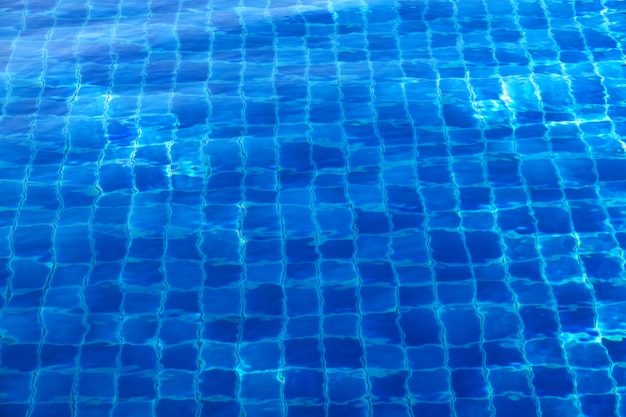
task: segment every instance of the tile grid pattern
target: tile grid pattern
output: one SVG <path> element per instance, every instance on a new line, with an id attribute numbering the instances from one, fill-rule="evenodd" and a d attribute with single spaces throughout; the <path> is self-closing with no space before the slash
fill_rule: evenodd
<path id="1" fill-rule="evenodd" d="M 524 364 L 519 370 L 508 367 L 494 367 L 498 362 L 492 362 L 489 377 L 492 384 L 496 387 L 494 391 L 495 397 L 493 401 L 497 410 L 506 407 L 510 410 L 512 405 L 506 393 L 511 388 L 502 383 L 508 378 L 520 385 L 517 389 L 521 394 L 520 407 L 526 408 L 531 416 L 539 407 L 536 389 L 532 382 L 535 377 L 532 367 L 528 358 L 528 340 L 525 335 L 524 322 L 517 316 L 511 324 L 518 328 L 510 333 L 515 334 L 518 340 L 517 348 Z M 515 292 L 511 278 L 511 263 L 515 260 L 507 251 L 507 245 L 500 222 L 495 219 L 489 219 L 493 229 L 499 236 L 498 245 L 505 261 L 501 272 L 504 276 L 503 297 L 511 302 L 511 306 L 502 305 L 495 308 L 486 303 L 483 315 L 492 321 L 499 314 L 503 313 L 510 314 L 520 310 L 521 305 L 520 298 Z M 483 119 L 480 124 L 481 134 L 481 139 L 485 145 L 482 154 L 485 161 L 483 165 L 483 180 L 490 186 L 489 205 L 493 213 L 498 213 L 498 198 L 493 187 L 497 184 L 494 178 L 490 178 L 489 169 L 485 155 L 491 150 L 498 150 L 498 144 L 490 131 L 490 127 Z M 494 42 L 492 21 L 494 17 L 490 14 L 488 2 L 483 2 L 487 27 L 485 38 L 489 47 L 490 57 L 496 64 L 494 73 L 496 86 L 504 87 L 504 79 L 500 73 L 500 63 L 497 56 L 496 42 Z M 505 128 L 511 132 L 510 152 L 518 155 L 519 149 L 515 134 L 515 129 L 512 117 L 513 111 L 505 103 L 507 115 Z M 518 163 L 516 170 L 516 175 L 522 185 L 526 202 L 530 201 L 530 194 Z M 481 96 L 481 90 L 476 90 L 470 83 L 472 102 L 478 103 Z M 485 108 L 481 111 L 476 104 L 477 112 L 482 119 Z M 497 340 L 489 340 L 494 347 Z M 535 228 L 538 220 L 533 219 Z M 494 335 L 494 339 L 500 338 Z"/>
<path id="2" fill-rule="evenodd" d="M 557 311 L 560 306 L 556 297 L 554 283 L 550 281 L 543 250 L 546 243 L 539 234 L 535 232 L 535 245 L 539 259 L 541 277 L 545 284 L 545 289 L 550 299 L 549 305 L 555 313 L 550 313 L 558 338 L 559 349 L 563 350 L 565 345 L 565 326 L 562 314 Z M 520 34 L 520 45 L 524 49 L 530 74 L 528 80 L 533 93 L 537 98 L 536 102 L 531 111 L 536 111 L 538 121 L 546 127 L 546 112 L 541 97 L 540 89 L 535 79 L 535 71 L 536 65 L 532 55 L 528 50 L 523 26 L 520 21 L 519 9 L 516 5 L 512 4 L 514 20 Z M 550 164 L 547 172 L 554 172 L 557 177 L 551 186 L 554 187 L 555 196 L 549 207 L 559 207 L 566 218 L 566 222 L 571 226 L 571 211 L 568 205 L 561 177 L 555 162 L 553 149 L 547 129 L 543 129 L 543 138 L 547 145 L 543 152 L 549 155 Z M 567 355 L 562 355 L 562 363 L 559 368 L 541 368 L 535 367 L 535 379 L 540 375 L 539 371 L 554 373 L 559 370 L 565 379 L 573 379 L 572 388 L 573 402 L 576 409 L 581 409 L 580 395 L 573 370 Z M 531 209 L 531 214 L 538 223 L 537 215 L 543 208 L 541 203 L 537 204 L 532 202 L 533 185 L 528 196 Z M 535 158 L 531 157 L 526 160 L 522 159 L 522 169 L 525 163 L 531 164 L 535 162 Z M 574 259 L 578 254 L 572 253 Z"/>
<path id="3" fill-rule="evenodd" d="M 443 326 L 446 330 L 445 336 L 448 355 L 445 365 L 449 373 L 449 383 L 452 391 L 452 416 L 459 416 L 458 410 L 465 408 L 471 410 L 476 402 L 483 402 L 482 406 L 490 407 L 489 398 L 486 405 L 479 397 L 488 393 L 489 389 L 483 369 L 476 367 L 472 369 L 454 369 L 455 353 L 468 343 L 477 344 L 480 357 L 484 356 L 482 345 L 483 336 L 481 316 L 477 314 L 474 297 L 470 300 L 461 300 L 449 306 L 445 305 L 440 309 Z M 456 165 L 462 161 L 462 157 L 457 159 L 451 152 L 452 133 L 446 124 L 443 106 L 449 96 L 456 100 L 461 100 L 467 86 L 464 81 L 454 79 L 451 83 L 443 77 L 439 67 L 451 60 L 460 61 L 459 41 L 455 47 L 438 49 L 434 42 L 441 29 L 429 22 L 430 13 L 439 13 L 441 5 L 436 2 L 426 1 L 421 16 L 425 24 L 427 37 L 428 59 L 431 63 L 430 68 L 436 80 L 435 93 L 436 91 L 437 116 L 442 127 L 441 138 L 443 144 L 441 152 L 446 162 L 441 166 L 447 174 L 446 190 L 449 194 L 448 211 L 455 213 L 460 213 L 459 181 L 457 181 Z M 449 233 L 458 239 L 459 255 L 471 262 L 471 255 L 468 248 L 466 236 L 463 232 L 463 217 L 454 216 L 454 230 L 435 225 L 431 229 L 431 238 Z M 477 334 L 472 335 L 479 340 L 461 340 L 462 334 L 456 329 L 445 324 L 453 320 L 460 324 L 473 324 Z M 436 260 L 434 264 L 435 270 L 446 268 L 446 263 Z M 456 14 L 452 2 L 447 8 L 453 20 Z M 466 273 L 473 283 L 476 279 L 471 267 Z M 473 385 L 476 389 L 474 395 L 461 385 Z M 471 283 L 468 292 L 475 292 Z"/>
<path id="4" fill-rule="evenodd" d="M 391 212 L 389 195 L 387 191 L 386 176 L 393 180 L 393 175 L 386 157 L 387 149 L 385 145 L 386 139 L 381 131 L 380 114 L 376 106 L 377 97 L 375 86 L 375 73 L 371 50 L 370 39 L 375 40 L 389 32 L 389 27 L 377 28 L 372 34 L 369 30 L 368 14 L 372 12 L 362 0 L 359 4 L 361 9 L 363 24 L 364 45 L 366 51 L 369 76 L 369 93 L 370 97 L 369 106 L 370 110 L 373 115 L 373 122 L 374 136 L 380 144 L 378 186 L 382 195 L 383 211 L 389 228 L 384 233 L 387 238 L 383 262 L 389 265 L 393 279 L 390 284 L 394 290 L 392 295 L 395 305 L 390 309 L 384 309 L 378 313 L 373 313 L 370 318 L 386 321 L 385 326 L 394 327 L 397 331 L 395 339 L 401 350 L 395 372 L 381 372 L 378 384 L 385 384 L 385 378 L 392 378 L 398 381 L 402 381 L 403 389 L 408 392 L 408 384 L 411 374 L 411 370 L 408 364 L 408 359 L 406 341 L 406 335 L 400 323 L 401 318 L 399 298 L 399 275 L 392 258 L 393 254 L 393 223 Z M 393 414 L 397 413 L 401 414 L 406 412 L 407 406 L 409 415 L 413 416 L 412 398 L 408 397 L 405 402 L 395 400 L 391 405 L 381 405 L 378 409 L 381 414 L 389 413 Z M 370 346 L 374 357 L 376 354 L 375 348 L 382 349 L 385 345 L 379 344 L 375 346 Z M 392 31 L 397 29 L 395 22 Z M 395 39 L 393 44 L 397 46 L 397 39 Z"/>
<path id="5" fill-rule="evenodd" d="M 96 242 L 95 235 L 95 221 L 97 210 L 98 197 L 102 195 L 102 191 L 99 185 L 100 180 L 99 175 L 99 168 L 101 165 L 105 147 L 103 147 L 103 150 L 99 153 L 94 174 L 94 187 L 97 193 L 90 204 L 87 225 L 89 248 L 89 264 L 86 271 L 83 271 L 82 280 L 74 283 L 79 286 L 76 296 L 78 296 L 81 315 L 80 321 L 82 328 L 80 332 L 80 339 L 77 340 L 77 350 L 72 373 L 72 381 L 70 390 L 70 408 L 72 413 L 76 414 L 79 408 L 78 401 L 80 378 L 82 371 L 81 364 L 82 360 L 83 346 L 85 345 L 90 328 L 89 319 L 89 307 L 85 296 L 89 285 L 89 279 L 95 271 L 97 258 L 95 246 Z M 53 29 L 58 26 L 57 11 L 60 6 L 60 2 L 57 2 L 51 13 L 54 22 Z M 72 54 L 76 57 L 78 42 L 78 38 L 74 38 Z M 80 72 L 80 68 L 76 65 L 74 75 L 79 76 Z M 29 413 L 36 414 L 34 408 L 30 408 Z M 88 22 L 84 21 L 81 30 L 84 31 L 84 26 Z M 61 284 L 59 290 L 64 291 L 63 285 Z M 102 111 L 105 118 L 106 118 L 106 111 Z M 80 85 L 80 80 L 77 84 L 78 89 Z M 46 62 L 46 57 L 44 54 L 44 62 Z M 70 138 L 66 132 L 66 138 Z M 66 122 L 66 127 L 69 123 L 70 122 Z M 70 113 L 68 110 L 68 118 Z"/>
<path id="6" fill-rule="evenodd" d="M 197 351 L 197 358 L 196 369 L 193 376 L 194 393 L 196 404 L 196 411 L 195 416 L 200 417 L 203 412 L 201 382 L 202 370 L 205 369 L 205 362 L 202 357 L 205 344 L 203 337 L 203 333 L 206 321 L 205 309 L 203 303 L 203 298 L 206 290 L 205 283 L 208 278 L 207 272 L 204 267 L 208 261 L 208 255 L 203 249 L 205 242 L 205 234 L 202 227 L 198 227 L 195 248 L 200 258 L 200 270 L 201 280 L 198 293 L 197 303 L 200 313 L 200 324 L 197 331 L 197 337 L 196 341 Z M 206 167 L 206 172 L 202 175 L 200 212 L 201 224 L 208 224 L 207 209 L 207 186 L 209 178 L 212 172 L 210 165 L 210 156 L 206 151 L 209 142 L 210 134 L 210 128 L 208 122 L 211 116 L 212 102 L 209 86 L 214 38 L 212 33 L 208 40 L 208 45 L 206 58 L 208 62 L 206 66 L 207 70 L 207 75 L 205 81 L 203 82 L 204 98 L 208 105 L 206 111 L 206 130 L 203 134 L 203 139 L 198 148 L 202 165 Z M 213 9 L 212 6 L 212 1 L 208 0 L 207 4 L 206 21 L 207 27 L 211 27 Z"/>
<path id="7" fill-rule="evenodd" d="M 617 99 L 624 55 L 616 34 L 626 22 L 612 10 L 618 3 L 503 2 L 463 3 L 454 1 L 398 2 L 271 2 L 266 5 L 186 2 L 92 2 L 11 3 L 1 26 L 8 35 L 0 125 L 7 144 L 2 171 L 5 290 L 0 314 L 2 411 L 8 415 L 268 415 L 539 415 L 623 415 L 624 360 L 621 333 L 624 258 L 620 186 L 624 184 L 619 134 L 624 125 Z"/>
<path id="8" fill-rule="evenodd" d="M 309 206 L 311 214 L 311 228 L 313 232 L 313 242 L 315 249 L 314 271 L 315 275 L 315 298 L 318 303 L 317 314 L 325 311 L 325 306 L 323 294 L 321 272 L 321 260 L 320 241 L 322 229 L 318 220 L 317 205 L 317 193 L 318 165 L 315 161 L 314 154 L 313 140 L 314 128 L 311 122 L 312 95 L 311 68 L 311 57 L 308 45 L 308 40 L 311 35 L 310 28 L 302 11 L 303 3 L 299 0 L 297 4 L 298 20 L 305 22 L 303 48 L 300 52 L 304 55 L 304 73 L 303 80 L 306 85 L 306 101 L 304 118 L 306 129 L 305 135 L 308 148 L 308 162 L 312 172 L 312 178 L 310 184 L 310 201 Z M 324 415 L 328 415 L 330 406 L 329 391 L 329 382 L 327 364 L 325 357 L 326 348 L 324 342 L 325 338 L 324 323 L 324 315 L 320 315 L 318 329 L 318 347 L 320 358 L 319 368 L 322 374 L 322 379 L 321 383 Z"/>
<path id="9" fill-rule="evenodd" d="M 489 304 L 477 298 L 478 291 L 476 267 L 471 267 L 471 277 L 474 282 L 472 303 L 473 312 L 479 320 L 480 336 L 478 343 L 481 361 L 474 366 L 480 365 L 487 397 L 479 400 L 483 408 L 489 409 L 492 414 L 496 409 L 494 403 L 499 400 L 504 403 L 508 402 L 508 398 L 494 397 L 493 386 L 490 381 L 491 369 L 487 365 L 487 349 L 493 346 L 485 338 L 485 314 L 488 310 Z M 452 1 L 455 33 L 458 37 L 457 48 L 465 75 L 464 80 L 468 94 L 467 99 L 474 113 L 482 117 L 481 112 L 476 102 L 476 97 L 472 87 L 469 75 L 470 74 L 464 54 L 464 40 L 458 20 L 461 11 L 458 2 Z M 483 184 L 487 183 L 488 173 L 483 147 L 480 157 L 480 180 Z M 472 217 L 463 212 L 461 219 L 461 231 L 473 228 Z M 475 261 L 469 249 L 467 234 L 463 233 L 464 244 L 466 255 L 471 266 Z M 480 141 L 485 144 L 485 122 L 479 122 L 478 126 Z M 495 213 L 496 209 L 493 204 L 493 196 L 491 190 L 488 197 L 490 209 Z M 457 210 L 460 210 L 460 195 L 457 187 Z M 502 244 L 498 241 L 498 255 L 502 257 Z M 490 224 L 495 223 L 493 215 L 487 218 Z M 489 232 L 495 231 L 493 225 Z M 477 375 L 477 369 L 472 370 Z"/>
<path id="10" fill-rule="evenodd" d="M 24 181 L 20 191 L 16 185 L 13 190 L 15 194 L 20 196 L 17 205 L 17 209 L 13 221 L 11 229 L 7 237 L 10 247 L 10 252 L 14 251 L 15 238 L 14 236 L 16 231 L 19 215 L 23 208 L 26 196 L 26 184 Z M 12 62 L 16 48 L 16 44 L 19 39 L 21 34 L 24 30 L 26 14 L 26 9 L 24 8 L 21 10 L 18 9 L 20 17 L 19 16 L 20 25 L 19 30 L 15 31 L 15 39 L 11 42 L 8 53 L 3 55 L 8 57 L 6 67 Z M 5 87 L 6 93 L 1 112 L 3 122 L 7 115 L 7 108 L 12 92 L 12 79 L 10 75 L 6 75 Z M 6 266 L 8 274 L 6 286 L 6 291 L 4 295 L 5 304 L 11 297 L 11 282 L 15 272 L 9 259 Z M 29 148 L 29 152 L 31 156 L 28 160 L 28 164 L 24 175 L 27 181 L 32 170 L 32 161 L 34 152 L 33 145 L 34 140 L 31 131 L 31 126 L 29 123 L 29 138 L 31 141 Z"/>
<path id="11" fill-rule="evenodd" d="M 399 93 L 402 98 L 402 114 L 408 123 L 411 140 L 404 150 L 411 158 L 412 162 L 407 173 L 410 180 L 408 188 L 418 200 L 417 206 L 424 206 L 424 198 L 419 189 L 417 178 L 417 143 L 416 126 L 409 110 L 409 104 L 405 86 L 408 81 L 407 75 L 404 69 L 404 62 L 402 50 L 400 43 L 399 30 L 401 21 L 397 4 L 394 4 L 393 17 L 394 23 L 391 32 L 393 36 L 392 44 L 397 52 L 397 62 L 400 79 L 400 89 Z M 402 283 L 399 268 L 395 268 L 394 274 L 395 300 L 396 325 L 400 331 L 403 367 L 407 373 L 403 388 L 409 393 L 409 382 L 412 378 L 413 372 L 408 351 L 407 334 L 402 327 L 402 310 L 401 306 L 402 296 L 400 289 Z M 402 232 L 393 231 L 396 233 L 390 234 L 390 256 L 393 265 L 393 257 L 395 253 L 399 253 L 403 245 L 393 238 L 402 236 Z M 389 209 L 392 213 L 392 227 L 394 226 L 393 218 L 402 214 L 396 203 L 391 207 L 390 195 L 386 188 L 386 199 Z M 408 413 L 411 417 L 415 417 L 415 396 L 408 396 Z M 424 240 L 427 235 L 425 229 L 419 236 Z M 438 300 L 436 292 L 433 292 L 433 298 L 436 304 Z M 431 271 L 430 278 L 432 284 L 434 277 Z M 394 159 L 392 153 L 389 157 L 391 163 Z M 389 173 L 393 175 L 393 169 L 387 168 Z M 427 260 L 432 266 L 432 256 Z"/>
<path id="12" fill-rule="evenodd" d="M 501 236 L 498 240 L 499 252 L 506 261 L 502 272 L 505 278 L 503 283 L 502 294 L 511 302 L 511 306 L 499 306 L 495 308 L 488 302 L 481 303 L 481 312 L 484 320 L 491 319 L 501 311 L 509 313 L 518 310 L 520 306 L 519 300 L 511 285 L 509 263 L 511 259 L 506 255 L 507 249 L 500 226 L 495 218 L 489 218 L 490 230 Z M 528 366 L 528 360 L 525 349 L 527 341 L 524 335 L 524 324 L 518 318 L 515 323 L 518 327 L 516 334 L 517 338 L 517 348 L 524 364 L 519 371 L 523 395 L 520 400 L 520 405 L 526 407 L 533 413 L 539 407 L 535 389 L 531 382 L 533 377 L 532 368 Z M 511 408 L 510 399 L 498 383 L 500 377 L 508 377 L 507 373 L 517 374 L 516 370 L 505 367 L 494 367 L 494 362 L 490 361 L 486 365 L 488 369 L 488 379 L 492 385 L 491 389 L 495 396 L 492 400 L 496 410 L 504 407 Z M 488 152 L 489 146 L 493 144 L 493 138 L 489 139 L 489 125 L 481 119 L 480 128 L 480 140 L 487 145 L 482 150 L 482 179 L 485 183 L 490 185 L 489 200 L 489 206 L 493 213 L 497 213 L 496 195 L 490 183 L 489 170 L 485 156 Z M 492 59 L 497 62 L 496 49 L 491 34 L 491 16 L 487 5 L 483 3 L 487 25 L 487 32 L 485 39 L 489 45 Z M 476 92 L 470 82 L 468 85 L 476 113 L 482 118 L 484 111 L 480 109 L 478 105 L 480 94 Z M 496 82 L 501 85 L 503 81 L 498 69 L 500 63 L 497 63 L 495 71 Z M 492 349 L 498 344 L 495 340 L 486 340 L 485 345 Z M 513 130 L 513 125 L 509 117 L 506 125 Z M 517 151 L 514 138 L 512 144 L 513 152 Z M 485 360 L 487 357 L 487 352 L 485 352 Z M 518 176 L 523 181 L 524 177 Z"/>
<path id="13" fill-rule="evenodd" d="M 618 391 L 618 382 L 615 376 L 614 364 L 610 358 L 610 353 L 604 345 L 599 353 L 601 353 L 603 370 L 607 372 L 612 388 L 611 393 L 615 399 L 616 413 L 620 413 L 622 399 Z M 604 107 L 602 119 L 611 122 L 611 132 L 615 133 L 615 125 L 608 116 L 608 96 L 603 76 L 599 74 L 595 60 L 585 40 L 586 36 L 583 32 L 580 24 L 576 18 L 577 28 L 580 32 L 585 43 L 585 52 L 594 68 L 593 72 L 599 76 L 603 92 L 603 98 L 600 104 Z M 595 194 L 605 220 L 610 218 L 600 195 L 600 187 L 598 183 L 598 172 L 595 158 L 589 145 L 585 140 L 584 132 L 579 131 L 578 135 L 584 144 L 587 157 L 590 161 L 593 168 Z M 606 300 L 599 300 L 597 296 L 596 285 L 597 279 L 593 279 L 586 285 L 590 288 L 592 300 L 592 311 L 595 328 L 600 335 L 606 329 L 600 329 L 598 325 L 603 321 L 598 310 L 599 301 L 602 305 Z M 581 233 L 580 238 L 576 235 L 578 242 L 578 258 L 585 272 L 585 277 L 589 276 L 589 268 L 584 265 L 583 256 L 588 256 L 587 250 L 583 249 L 596 237 L 590 233 Z M 606 227 L 603 234 L 598 234 L 602 240 L 609 240 L 613 246 L 621 259 L 620 264 L 623 269 L 623 252 L 616 237 L 615 228 L 606 220 Z M 587 378 L 595 372 L 597 372 L 599 367 L 594 369 L 587 363 L 582 362 L 574 369 L 577 379 Z M 576 346 L 570 342 L 566 353 L 574 357 Z M 591 395 L 584 395 L 582 401 L 593 404 L 595 398 Z M 585 207 L 584 203 L 575 208 L 579 210 Z M 575 104 L 577 100 L 572 96 Z M 578 14 L 574 8 L 574 13 Z M 569 86 L 571 92 L 571 82 Z"/>
<path id="14" fill-rule="evenodd" d="M 564 209 L 568 213 L 569 221 L 573 236 L 577 243 L 572 254 L 579 266 L 585 278 L 587 277 L 586 269 L 579 249 L 582 245 L 581 236 L 576 230 L 573 214 L 577 207 L 569 204 L 564 187 L 563 180 L 559 179 L 559 184 L 561 188 L 561 193 L 563 200 Z M 565 362 L 568 370 L 575 380 L 574 385 L 575 390 L 580 396 L 579 382 L 584 376 L 585 370 L 572 366 L 572 361 L 568 359 L 574 356 L 572 350 L 572 342 L 562 336 L 562 344 L 565 354 Z M 595 292 L 592 285 L 586 282 L 584 286 L 589 292 L 587 297 L 591 305 L 592 320 L 594 321 L 593 326 L 597 330 L 597 313 L 596 309 L 597 301 L 595 296 Z M 559 178 L 563 178 L 563 173 L 558 165 L 555 153 L 553 147 L 549 146 L 549 150 L 553 163 L 553 168 Z M 612 386 L 612 393 L 615 398 L 620 399 L 616 392 L 616 381 L 609 372 L 607 372 Z M 587 395 L 583 395 L 580 401 L 575 406 L 581 407 L 585 401 L 594 400 Z M 572 101 L 576 107 L 576 98 L 572 95 Z M 552 39 L 552 31 L 549 24 L 549 34 Z M 539 91 L 539 86 L 536 84 L 536 90 Z M 597 179 L 597 174 L 594 169 L 594 175 Z M 574 116 L 577 117 L 576 111 L 573 111 Z M 570 91 L 571 84 L 568 88 L 568 93 Z M 545 112 L 543 108 L 544 116 L 545 123 Z M 602 203 L 598 205 L 602 208 Z M 563 308 L 559 304 L 559 309 Z"/>
<path id="15" fill-rule="evenodd" d="M 589 161 L 593 168 L 595 199 L 605 219 L 611 219 L 605 207 L 605 203 L 601 197 L 600 192 L 600 187 L 598 183 L 598 174 L 597 165 L 595 161 L 596 157 L 592 152 L 590 146 L 585 140 L 584 132 L 578 130 L 578 136 L 585 147 L 585 156 Z M 576 24 L 577 28 L 581 34 L 585 44 L 585 53 L 591 62 L 594 68 L 594 74 L 598 76 L 601 80 L 603 95 L 603 119 L 608 120 L 611 124 L 611 135 L 615 136 L 615 126 L 608 115 L 608 93 L 602 75 L 598 74 L 598 69 L 593 56 L 590 51 L 580 24 L 576 18 Z M 621 406 L 622 399 L 618 391 L 618 383 L 614 376 L 613 369 L 614 364 L 610 359 L 609 352 L 604 345 L 602 351 L 604 359 L 602 366 L 607 373 L 612 385 L 612 390 L 611 394 L 615 396 L 617 400 L 615 405 L 618 413 Z M 623 256 L 623 252 L 616 237 L 616 231 L 610 221 L 605 222 L 606 230 L 609 234 L 608 238 L 614 246 L 622 259 L 620 262 L 622 268 L 624 267 Z M 593 285 L 586 284 L 590 289 L 592 300 L 593 298 L 592 307 L 594 326 L 598 333 L 600 333 L 599 325 L 598 304 L 598 299 Z M 576 376 L 588 374 L 595 371 L 585 364 L 578 364 L 579 368 L 575 368 Z M 584 247 L 586 242 L 581 241 L 580 236 L 590 240 L 594 238 L 593 234 L 585 233 L 579 234 L 575 233 L 579 248 Z M 582 264 L 585 271 L 585 277 L 587 275 L 580 248 L 577 254 L 578 261 Z M 568 85 L 568 91 L 571 95 L 573 103 L 577 103 L 573 93 L 571 82 Z M 577 208 L 583 208 L 585 204 L 580 204 Z M 573 351 L 573 346 L 570 346 L 569 352 Z M 577 14 L 575 9 L 574 5 L 574 13 Z"/>
<path id="16" fill-rule="evenodd" d="M 604 218 L 609 220 L 605 222 L 610 234 L 610 240 L 614 244 L 621 259 L 619 262 L 622 271 L 626 265 L 624 251 L 620 244 L 616 228 L 612 221 L 609 213 L 606 208 L 607 203 L 601 194 L 601 189 L 598 182 L 598 172 L 595 153 L 585 139 L 584 131 L 579 130 L 578 135 L 584 143 L 586 150 L 586 155 L 591 162 L 593 168 L 593 172 L 596 180 L 594 185 L 596 196 L 596 200 L 600 205 Z M 582 28 L 578 21 L 577 27 L 581 33 L 585 44 L 585 54 L 594 67 L 594 73 L 600 77 L 604 95 L 603 99 L 604 103 L 604 115 L 603 119 L 608 121 L 611 125 L 610 132 L 610 138 L 616 140 L 622 144 L 622 148 L 625 149 L 623 143 L 617 133 L 617 128 L 610 115 L 610 107 L 609 102 L 611 95 L 608 88 L 606 75 L 601 74 L 594 56 L 590 49 L 586 34 L 581 30 Z M 605 360 L 602 364 L 606 370 L 613 385 L 612 393 L 616 398 L 616 408 L 618 415 L 622 413 L 625 408 L 623 397 L 620 392 L 620 384 L 618 380 L 619 368 L 616 369 L 615 364 L 611 359 L 611 351 L 605 346 L 603 346 L 603 356 Z M 606 17 L 602 14 L 602 23 L 601 27 L 605 28 L 605 33 L 608 37 L 618 48 L 619 54 L 618 58 L 623 61 L 625 58 L 620 42 L 614 37 L 609 28 L 608 21 Z M 592 288 L 595 300 L 593 307 L 595 324 L 597 330 L 599 325 L 598 297 L 595 296 L 596 290 Z M 581 366 L 581 373 L 591 374 L 594 370 L 589 366 Z M 603 1 L 601 10 L 606 10 L 606 6 Z M 600 300 L 605 303 L 608 300 Z"/>
<path id="17" fill-rule="evenodd" d="M 284 237 L 286 236 L 286 228 L 285 219 L 282 214 L 280 200 L 281 202 L 280 186 L 280 175 L 277 169 L 274 179 L 276 183 L 276 195 L 275 204 L 280 225 L 281 245 L 281 265 L 280 286 L 282 290 L 282 300 L 281 311 L 282 325 L 279 337 L 280 360 L 277 379 L 278 378 L 281 383 L 280 399 L 283 406 L 283 413 L 287 416 L 289 407 L 297 404 L 287 402 L 285 398 L 285 378 L 283 371 L 287 366 L 285 355 L 285 342 L 289 317 L 287 312 L 286 273 L 288 262 Z M 276 84 L 276 78 L 278 71 L 278 53 L 275 53 L 272 65 L 272 92 L 275 122 L 273 133 L 274 163 L 276 168 L 281 166 L 280 155 L 280 107 L 278 101 L 278 92 Z M 277 27 L 272 18 L 271 13 L 271 2 L 267 2 L 264 15 L 271 27 L 272 43 L 272 49 L 278 52 L 278 44 Z"/>

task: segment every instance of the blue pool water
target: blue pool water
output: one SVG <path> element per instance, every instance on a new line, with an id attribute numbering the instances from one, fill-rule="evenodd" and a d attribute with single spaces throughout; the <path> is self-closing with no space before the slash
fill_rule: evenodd
<path id="1" fill-rule="evenodd" d="M 3 0 L 0 5 L 0 416 L 353 417 L 626 417 L 626 124 L 626 1 L 620 0 L 238 0 L 119 0 Z"/>

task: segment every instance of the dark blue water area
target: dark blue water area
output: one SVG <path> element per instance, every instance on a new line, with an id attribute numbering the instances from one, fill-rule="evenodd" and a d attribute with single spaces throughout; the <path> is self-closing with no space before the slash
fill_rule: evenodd
<path id="1" fill-rule="evenodd" d="M 626 417 L 626 256 L 626 94 L 626 3 L 622 0 L 348 0 L 204 1 L 4 0 L 0 5 L 0 412 L 1 417 L 281 417 Z"/>

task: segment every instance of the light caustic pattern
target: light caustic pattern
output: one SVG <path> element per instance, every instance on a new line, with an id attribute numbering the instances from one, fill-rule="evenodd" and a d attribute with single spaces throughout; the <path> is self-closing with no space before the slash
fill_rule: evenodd
<path id="1" fill-rule="evenodd" d="M 626 188 L 624 85 L 626 74 L 624 1 L 476 0 L 325 1 L 6 0 L 0 7 L 0 252 L 0 416 L 130 416 L 225 417 L 290 416 L 531 417 L 626 416 L 625 265 Z"/>

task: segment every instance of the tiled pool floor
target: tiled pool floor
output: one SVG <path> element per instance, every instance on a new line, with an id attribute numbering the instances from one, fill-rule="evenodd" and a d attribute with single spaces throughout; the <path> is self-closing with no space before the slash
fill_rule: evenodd
<path id="1" fill-rule="evenodd" d="M 0 14 L 0 416 L 351 417 L 626 417 L 626 275 L 626 108 L 626 1 L 478 0 L 323 1 L 141 0 L 2 0 Z"/>

